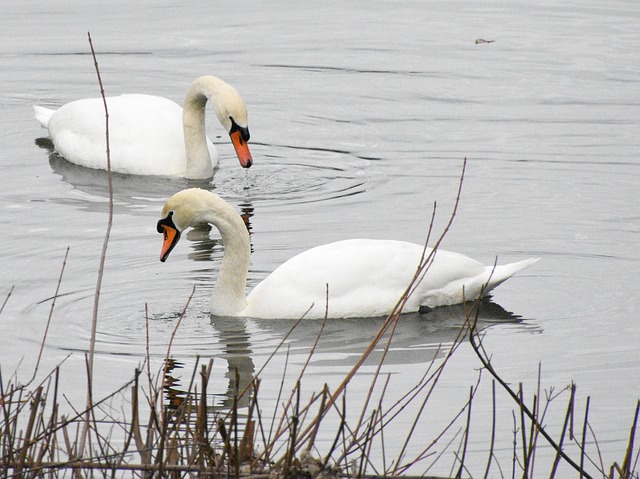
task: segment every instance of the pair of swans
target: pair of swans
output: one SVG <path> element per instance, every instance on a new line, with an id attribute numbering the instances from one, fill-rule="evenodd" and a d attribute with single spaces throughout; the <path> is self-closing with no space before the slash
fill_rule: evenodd
<path id="1" fill-rule="evenodd" d="M 165 236 L 160 259 L 164 262 L 186 228 L 202 223 L 211 223 L 220 231 L 225 249 L 211 301 L 211 314 L 218 316 L 244 316 L 262 318 L 321 318 L 325 316 L 328 286 L 328 318 L 385 316 L 392 310 L 411 281 L 424 252 L 423 246 L 399 241 L 358 239 L 342 241 L 313 248 L 294 257 L 283 264 L 245 296 L 250 257 L 250 242 L 246 227 L 239 214 L 218 195 L 201 189 L 187 189 L 172 196 L 164 207 L 157 228 Z M 147 95 L 124 95 L 108 98 L 112 171 L 126 174 L 176 176 L 197 179 L 211 178 L 218 154 L 205 133 L 205 106 L 208 100 L 213 104 L 218 120 L 228 132 L 242 166 L 248 168 L 253 162 L 247 143 L 249 136 L 247 111 L 241 97 L 233 87 L 213 76 L 204 76 L 195 80 L 188 90 L 183 108 L 168 99 Z M 518 271 L 536 262 L 535 258 L 495 267 L 485 266 L 464 255 L 438 250 L 428 271 L 404 307 L 403 312 L 414 312 L 425 306 L 430 308 L 456 304 L 489 292 Z M 56 152 L 72 163 L 91 168 L 106 169 L 105 113 L 102 98 L 75 101 L 55 111 L 34 105 L 37 120 L 48 130 Z"/>
<path id="2" fill-rule="evenodd" d="M 217 194 L 196 187 L 175 193 L 163 207 L 157 230 L 165 236 L 159 259 L 164 262 L 178 242 L 183 230 L 207 222 L 219 230 L 224 246 L 224 254 L 212 295 L 210 311 L 213 316 L 242 316 L 258 318 L 323 318 L 328 304 L 327 317 L 334 318 L 386 316 L 390 313 L 412 280 L 423 254 L 424 246 L 401 241 L 362 239 L 345 240 L 316 247 L 299 254 L 282 264 L 245 296 L 251 250 L 249 236 L 246 226 L 239 214 Z M 426 274 L 406 303 L 403 313 L 416 312 L 425 306 L 431 308 L 461 303 L 486 294 L 520 270 L 539 260 L 534 258 L 499 266 L 486 266 L 464 255 L 438 249 Z"/>
<path id="3" fill-rule="evenodd" d="M 250 137 L 247 112 L 244 102 L 235 88 L 215 76 L 201 76 L 194 81 L 187 92 L 183 108 L 169 99 L 145 94 L 127 94 L 108 98 L 110 154 L 112 171 L 125 174 L 174 176 L 195 179 L 210 179 L 218 160 L 216 149 L 205 133 L 205 105 L 210 100 L 219 121 L 229 134 L 242 167 L 248 168 L 254 163 L 247 143 Z M 48 130 L 55 151 L 67 160 L 80 166 L 106 170 L 105 112 L 102 97 L 71 102 L 54 111 L 40 106 L 34 106 L 35 116 L 41 125 Z"/>

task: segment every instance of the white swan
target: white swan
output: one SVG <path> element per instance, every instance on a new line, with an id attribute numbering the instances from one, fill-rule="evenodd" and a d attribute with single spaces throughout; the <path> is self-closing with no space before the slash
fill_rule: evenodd
<path id="1" fill-rule="evenodd" d="M 258 318 L 299 318 L 306 314 L 305 318 L 321 318 L 325 315 L 326 289 L 328 284 L 328 318 L 375 317 L 387 315 L 395 305 L 411 281 L 421 258 L 423 246 L 401 241 L 358 239 L 337 242 L 310 249 L 285 262 L 259 284 L 245 297 L 246 282 L 250 259 L 250 243 L 247 229 L 239 214 L 219 196 L 206 190 L 191 188 L 173 195 L 164 206 L 156 229 L 165 236 L 160 258 L 164 263 L 186 227 L 204 223 L 213 224 L 220 231 L 225 250 L 211 301 L 211 314 L 218 316 L 244 316 Z M 455 304 L 475 299 L 483 290 L 485 294 L 518 271 L 536 262 L 537 257 L 497 267 L 487 266 L 461 254 L 438 250 L 432 265 L 404 308 L 403 312 L 416 312 L 421 306 L 434 307 Z"/>
<path id="2" fill-rule="evenodd" d="M 213 105 L 218 119 L 230 136 L 242 167 L 249 168 L 253 162 L 247 143 L 249 139 L 248 117 L 245 105 L 236 89 L 218 78 L 211 76 L 201 76 L 194 81 L 187 92 L 183 108 L 169 99 L 143 94 L 128 94 L 108 98 L 110 151 L 112 171 L 126 174 L 175 176 L 198 179 L 211 178 L 218 160 L 216 149 L 206 136 L 205 127 L 205 105 L 209 99 Z M 48 132 L 56 152 L 69 161 L 80 166 L 106 170 L 105 112 L 102 98 L 80 100 L 69 103 L 55 111 L 34 105 L 35 117 Z"/>

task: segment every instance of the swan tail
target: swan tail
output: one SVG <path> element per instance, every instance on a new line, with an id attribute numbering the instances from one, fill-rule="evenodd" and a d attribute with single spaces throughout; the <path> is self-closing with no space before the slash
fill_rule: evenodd
<path id="1" fill-rule="evenodd" d="M 50 109 L 35 105 L 33 105 L 34 114 L 35 118 L 40 124 L 44 128 L 48 128 L 49 121 L 55 110 Z"/>
<path id="2" fill-rule="evenodd" d="M 493 266 L 487 266 L 486 271 L 488 275 L 484 292 L 486 294 L 518 272 L 538 262 L 540 258 L 530 258 L 528 259 L 503 265 Z"/>
<path id="3" fill-rule="evenodd" d="M 439 288 L 425 290 L 419 300 L 420 309 L 426 307 L 430 308 L 453 305 L 475 300 L 479 298 L 488 296 L 492 290 L 515 274 L 521 270 L 534 264 L 540 259 L 538 258 L 532 258 L 508 264 L 493 266 L 485 266 L 483 270 L 476 275 L 469 277 L 462 277 L 456 280 L 451 281 Z"/>

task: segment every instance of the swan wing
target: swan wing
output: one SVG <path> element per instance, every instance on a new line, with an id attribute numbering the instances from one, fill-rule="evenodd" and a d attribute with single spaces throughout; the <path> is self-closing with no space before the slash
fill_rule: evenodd
<path id="1" fill-rule="evenodd" d="M 182 122 L 182 108 L 171 100 L 155 96 L 139 94 L 127 94 L 107 99 L 109 114 L 109 134 L 112 171 L 128 174 L 149 175 L 184 175 L 187 163 Z M 50 116 L 48 123 L 49 134 L 57 152 L 70 162 L 90 168 L 106 169 L 105 113 L 102 98 L 77 100 L 63 106 Z M 213 152 L 212 159 L 217 158 L 213 144 L 207 139 L 209 151 Z"/>
<path id="2" fill-rule="evenodd" d="M 385 316 L 392 310 L 411 282 L 423 255 L 424 246 L 407 242 L 386 240 L 347 240 L 314 248 L 300 254 L 280 266 L 251 292 L 247 299 L 248 307 L 243 315 L 276 318 L 323 318 L 327 307 L 329 317 L 368 317 Z M 405 306 L 403 312 L 416 312 L 422 306 L 435 307 L 454 304 L 474 299 L 480 294 L 486 295 L 490 290 L 524 267 L 538 260 L 528 260 L 495 268 L 486 266 L 473 259 L 461 254 L 439 250 L 435 254 L 428 270 Z"/>
<path id="3" fill-rule="evenodd" d="M 380 240 L 346 240 L 317 247 L 299 254 L 280 266 L 251 292 L 247 299 L 250 313 L 263 317 L 300 317 L 306 313 L 306 317 L 320 318 L 324 316 L 328 298 L 328 316 L 333 317 L 371 317 L 385 315 L 391 310 L 407 287 L 417 268 L 422 252 L 421 246 L 405 242 Z"/>

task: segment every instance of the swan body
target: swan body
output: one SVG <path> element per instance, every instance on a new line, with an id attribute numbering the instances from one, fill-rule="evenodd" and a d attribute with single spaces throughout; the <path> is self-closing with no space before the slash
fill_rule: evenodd
<path id="1" fill-rule="evenodd" d="M 220 231 L 225 250 L 211 302 L 211 314 L 218 316 L 244 316 L 258 318 L 323 318 L 327 307 L 327 317 L 334 318 L 385 316 L 390 313 L 412 280 L 423 254 L 424 246 L 401 241 L 364 239 L 345 240 L 316 247 L 299 254 L 277 268 L 245 297 L 246 282 L 250 258 L 250 243 L 246 226 L 234 209 L 216 194 L 201 189 L 193 188 L 178 192 L 165 203 L 157 229 L 165 236 L 160 258 L 164 262 L 185 229 L 204 222 L 213 224 Z M 464 255 L 437 249 L 431 266 L 402 311 L 406 313 L 418 311 L 424 306 L 431 308 L 461 303 L 486 294 L 518 271 L 538 261 L 534 258 L 499 266 L 486 266 Z"/>
<path id="2" fill-rule="evenodd" d="M 122 174 L 172 176 L 202 179 L 210 178 L 218 160 L 216 149 L 205 133 L 205 106 L 208 100 L 212 103 L 219 121 L 229 134 L 242 166 L 248 168 L 253 162 L 247 143 L 249 139 L 248 118 L 245 105 L 236 89 L 214 76 L 204 76 L 196 79 L 188 90 L 183 108 L 171 100 L 161 97 L 143 94 L 127 94 L 106 98 L 109 115 L 109 130 L 111 170 Z M 48 132 L 56 152 L 72 163 L 94 169 L 107 169 L 106 150 L 105 113 L 102 97 L 75 101 L 64 105 L 57 110 L 34 106 L 35 118 Z"/>

